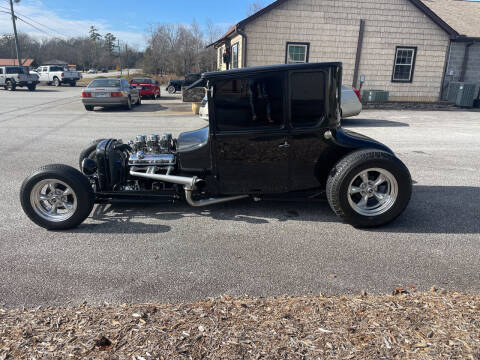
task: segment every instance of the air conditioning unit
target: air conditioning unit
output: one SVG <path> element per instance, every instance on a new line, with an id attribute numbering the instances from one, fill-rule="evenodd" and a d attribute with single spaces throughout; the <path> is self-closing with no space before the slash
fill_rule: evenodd
<path id="1" fill-rule="evenodd" d="M 388 91 L 378 90 L 364 90 L 362 94 L 362 102 L 366 103 L 369 102 L 387 102 L 389 99 L 389 93 Z"/>
<path id="2" fill-rule="evenodd" d="M 476 84 L 464 84 L 459 87 L 459 88 L 456 100 L 456 106 L 463 107 L 469 107 L 469 108 L 473 107 L 473 105 L 475 97 Z"/>
<path id="3" fill-rule="evenodd" d="M 458 93 L 460 86 L 461 86 L 465 83 L 461 82 L 450 82 L 448 88 L 446 101 L 453 103 L 456 103 Z"/>

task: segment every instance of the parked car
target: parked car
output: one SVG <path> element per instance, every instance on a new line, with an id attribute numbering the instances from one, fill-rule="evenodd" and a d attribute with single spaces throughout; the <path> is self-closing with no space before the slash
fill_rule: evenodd
<path id="1" fill-rule="evenodd" d="M 98 73 L 97 69 L 92 68 L 88 70 L 89 75 L 90 74 L 94 74 Z"/>
<path id="2" fill-rule="evenodd" d="M 89 111 L 93 111 L 95 106 L 107 107 L 116 106 L 122 106 L 131 111 L 133 105 L 141 105 L 141 99 L 139 90 L 134 86 L 130 85 L 125 79 L 111 78 L 94 79 L 86 88 L 82 89 L 82 101 L 86 110 Z"/>
<path id="3" fill-rule="evenodd" d="M 39 66 L 35 71 L 38 73 L 40 82 L 44 82 L 48 85 L 60 86 L 63 84 L 69 84 L 73 87 L 76 86 L 76 82 L 82 78 L 81 72 L 75 71 L 69 71 L 64 69 L 64 67 L 56 65 Z"/>
<path id="4" fill-rule="evenodd" d="M 29 91 L 34 91 L 38 82 L 39 77 L 35 74 L 30 74 L 28 68 L 24 67 L 14 66 L 4 66 L 0 68 L 0 86 L 3 86 L 5 90 L 14 91 L 18 87 L 27 87 Z"/>
<path id="5" fill-rule="evenodd" d="M 341 118 L 345 118 L 358 115 L 362 111 L 362 107 L 360 91 L 354 88 L 349 87 L 345 86 L 342 86 L 341 99 Z"/>
<path id="6" fill-rule="evenodd" d="M 181 133 L 176 140 L 169 134 L 144 136 L 139 135 L 127 144 L 113 138 L 94 141 L 80 153 L 79 162 L 81 172 L 67 165 L 47 165 L 36 171 L 23 182 L 20 195 L 22 207 L 31 220 L 44 228 L 57 230 L 73 228 L 81 223 L 90 213 L 95 202 L 104 203 L 123 201 L 173 202 L 182 199 L 194 207 L 210 205 L 252 197 L 257 200 L 291 192 L 297 198 L 303 195 L 306 200 L 324 193 L 335 213 L 353 226 L 366 227 L 379 226 L 393 220 L 403 212 L 411 197 L 412 183 L 408 169 L 387 146 L 365 136 L 343 129 L 340 124 L 341 63 L 310 63 L 270 66 L 205 73 L 195 86 L 208 87 L 208 100 L 211 113 L 208 125 L 200 129 Z"/>
<path id="7" fill-rule="evenodd" d="M 108 73 L 108 69 L 106 68 L 102 68 L 102 73 Z"/>
<path id="8" fill-rule="evenodd" d="M 341 99 L 341 114 L 342 118 L 344 118 L 358 115 L 362 109 L 362 104 L 360 100 L 360 91 L 350 87 L 342 86 Z M 207 120 L 209 119 L 208 114 L 208 100 L 206 95 L 202 101 L 200 106 L 199 115 L 202 119 Z"/>
<path id="9" fill-rule="evenodd" d="M 141 97 L 144 98 L 149 97 L 155 99 L 160 98 L 161 94 L 160 85 L 157 81 L 151 78 L 133 78 L 130 82 L 130 84 L 135 86 L 139 88 Z"/>
<path id="10" fill-rule="evenodd" d="M 196 81 L 200 79 L 201 74 L 199 73 L 189 73 L 187 74 L 186 74 L 184 79 L 181 79 L 169 80 L 168 84 L 166 89 L 169 94 L 173 94 L 177 92 L 177 91 L 181 91 L 182 86 L 188 86 L 192 84 Z"/>

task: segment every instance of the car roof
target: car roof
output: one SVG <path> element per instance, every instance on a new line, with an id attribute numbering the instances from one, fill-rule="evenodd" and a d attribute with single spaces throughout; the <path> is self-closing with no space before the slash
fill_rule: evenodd
<path id="1" fill-rule="evenodd" d="M 287 64 L 271 65 L 250 67 L 227 70 L 224 71 L 208 72 L 202 74 L 202 78 L 207 79 L 213 79 L 217 77 L 232 76 L 237 76 L 245 74 L 252 74 L 266 72 L 278 71 L 299 70 L 310 70 L 326 68 L 333 67 L 342 67 L 342 62 L 325 62 L 321 63 L 313 63 L 291 64 Z"/>

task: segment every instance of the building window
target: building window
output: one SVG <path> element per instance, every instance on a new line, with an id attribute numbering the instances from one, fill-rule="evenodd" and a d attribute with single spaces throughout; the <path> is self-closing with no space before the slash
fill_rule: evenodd
<path id="1" fill-rule="evenodd" d="M 232 59 L 232 68 L 238 68 L 238 43 L 237 43 L 233 45 L 232 45 L 231 49 Z"/>
<path id="2" fill-rule="evenodd" d="M 396 47 L 394 65 L 392 77 L 392 82 L 412 82 L 413 78 L 417 48 L 415 47 Z"/>
<path id="3" fill-rule="evenodd" d="M 218 60 L 219 68 L 221 68 L 222 67 L 223 61 L 224 48 L 222 47 L 220 47 L 219 50 L 219 62 Z"/>
<path id="4" fill-rule="evenodd" d="M 285 64 L 307 63 L 309 56 L 309 49 L 310 43 L 297 43 L 287 42 L 286 51 L 286 57 Z"/>

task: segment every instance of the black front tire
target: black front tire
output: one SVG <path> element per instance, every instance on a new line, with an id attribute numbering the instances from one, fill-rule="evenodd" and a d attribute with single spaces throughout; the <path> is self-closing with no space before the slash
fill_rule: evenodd
<path id="1" fill-rule="evenodd" d="M 173 86 L 168 86 L 167 91 L 169 94 L 175 94 L 176 90 L 177 89 Z"/>
<path id="2" fill-rule="evenodd" d="M 82 163 L 85 158 L 89 158 L 95 160 L 96 149 L 99 143 L 105 139 L 96 139 L 91 142 L 87 147 L 82 150 L 79 156 L 79 169 L 82 170 Z"/>
<path id="3" fill-rule="evenodd" d="M 136 104 L 137 106 L 142 104 L 142 103 L 140 95 Z"/>
<path id="4" fill-rule="evenodd" d="M 406 208 L 410 200 L 412 189 L 412 183 L 410 174 L 406 166 L 397 158 L 388 152 L 372 149 L 354 151 L 347 155 L 334 166 L 329 175 L 326 188 L 327 199 L 333 211 L 346 222 L 356 227 L 375 227 L 389 223 L 399 216 Z M 369 203 L 374 203 L 371 207 L 375 209 L 375 191 L 368 195 L 368 186 L 362 190 L 366 195 L 362 193 L 354 194 L 354 192 L 358 192 L 365 181 L 358 185 L 354 182 L 359 175 L 370 169 L 366 176 L 375 176 L 367 181 L 373 186 L 379 170 L 390 176 L 393 184 L 389 189 L 395 189 L 395 197 L 390 197 L 395 200 L 388 201 L 386 205 L 375 210 L 360 211 L 355 209 L 355 196 L 370 197 L 365 206 Z M 381 187 L 389 188 L 385 181 Z M 378 196 L 383 197 L 380 191 Z"/>
<path id="5" fill-rule="evenodd" d="M 29 91 L 35 91 L 36 89 L 36 85 L 29 85 L 28 88 Z"/>
<path id="6" fill-rule="evenodd" d="M 83 222 L 89 215 L 94 205 L 95 195 L 89 180 L 79 171 L 69 166 L 60 164 L 53 164 L 44 166 L 37 170 L 24 181 L 21 187 L 20 194 L 21 205 L 25 213 L 33 222 L 42 227 L 49 230 L 64 230 L 74 228 Z M 39 214 L 32 202 L 31 198 L 37 196 L 33 192 L 36 185 L 40 182 L 49 179 L 58 180 L 68 185 L 75 195 L 76 207 L 71 216 L 63 220 L 50 220 Z"/>

